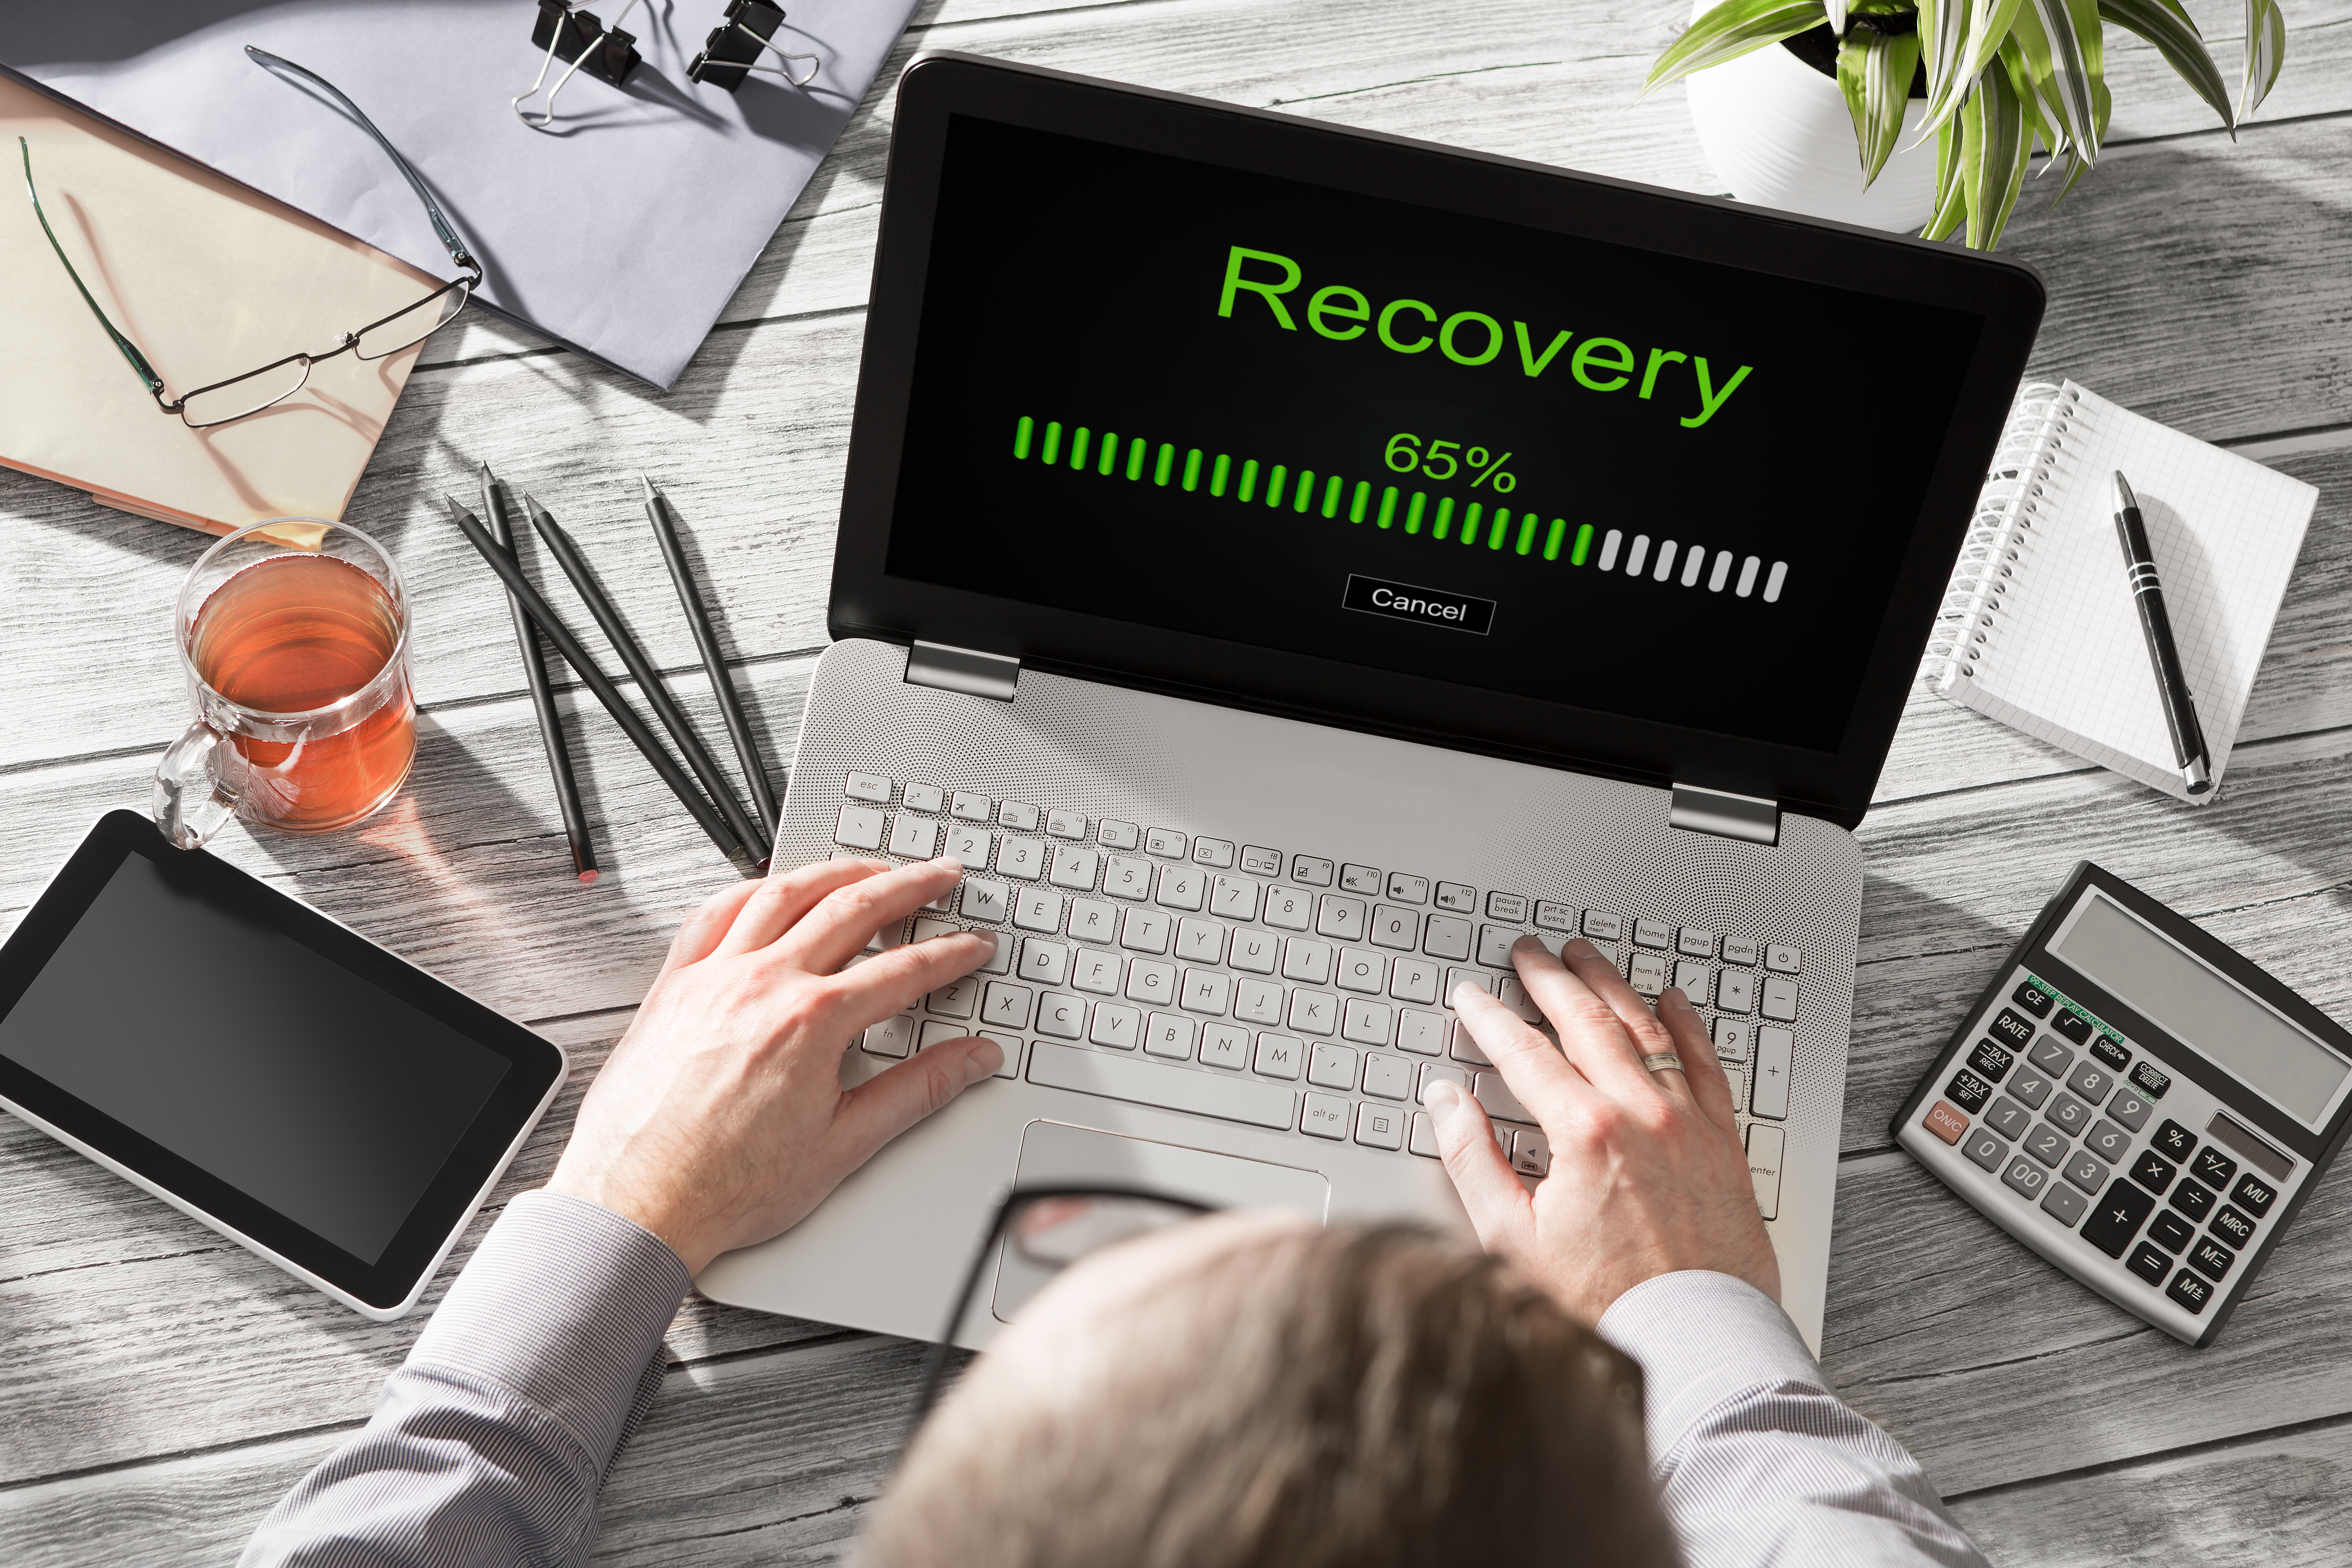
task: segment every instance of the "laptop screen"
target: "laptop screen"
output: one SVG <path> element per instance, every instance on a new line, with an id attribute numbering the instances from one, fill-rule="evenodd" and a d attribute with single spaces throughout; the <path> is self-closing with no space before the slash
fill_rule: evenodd
<path id="1" fill-rule="evenodd" d="M 1977 314 L 1222 166 L 958 114 L 950 119 L 885 570 L 888 575 L 1822 752 L 1838 751 L 1984 322 Z"/>

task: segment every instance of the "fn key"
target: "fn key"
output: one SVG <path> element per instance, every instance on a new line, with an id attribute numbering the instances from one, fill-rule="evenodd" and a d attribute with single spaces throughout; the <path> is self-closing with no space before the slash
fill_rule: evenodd
<path id="1" fill-rule="evenodd" d="M 2080 1236 L 2109 1257 L 2120 1258 L 2156 1205 L 2153 1196 L 2128 1181 L 2116 1180 L 2080 1226 Z"/>

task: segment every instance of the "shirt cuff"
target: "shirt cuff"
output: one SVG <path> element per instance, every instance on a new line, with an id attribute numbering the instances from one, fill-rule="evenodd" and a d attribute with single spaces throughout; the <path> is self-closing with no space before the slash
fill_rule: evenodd
<path id="1" fill-rule="evenodd" d="M 665 1242 L 635 1223 L 585 1199 L 535 1190 L 517 1196 L 499 1218 L 419 1337 L 409 1362 L 444 1368 L 506 1388 L 562 1425 L 601 1469 L 608 1466 L 639 1415 L 645 1384 L 654 1373 L 663 1337 L 692 1282 L 688 1268 Z"/>
<path id="2" fill-rule="evenodd" d="M 1797 1329 L 1779 1305 L 1756 1287 L 1725 1273 L 1692 1270 L 1657 1276 L 1626 1292 L 1605 1311 L 1597 1327 L 1601 1336 L 1641 1364 L 1644 1376 L 1646 1421 L 1654 1463 L 1664 1459 L 1702 1416 L 1744 1391 L 1787 1383 L 1826 1391 L 1825 1378 Z"/>

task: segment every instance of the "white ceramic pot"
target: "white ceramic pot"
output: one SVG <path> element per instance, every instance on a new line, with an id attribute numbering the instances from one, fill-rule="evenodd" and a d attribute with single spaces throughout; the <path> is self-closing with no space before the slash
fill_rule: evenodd
<path id="1" fill-rule="evenodd" d="M 1776 44 L 1685 78 L 1690 110 L 1702 145 L 1724 185 L 1742 202 L 1885 230 L 1916 232 L 1933 213 L 1936 152 L 1934 137 L 1912 146 L 1925 108 L 1922 100 L 1910 100 L 1898 146 L 1875 181 L 1865 191 L 1851 115 L 1836 82 Z M 1698 0 L 1693 17 L 1711 9 L 1716 0 Z"/>

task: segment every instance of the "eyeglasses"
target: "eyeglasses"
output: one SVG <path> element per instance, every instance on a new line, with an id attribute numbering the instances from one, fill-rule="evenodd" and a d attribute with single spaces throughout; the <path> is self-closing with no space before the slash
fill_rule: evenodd
<path id="1" fill-rule="evenodd" d="M 1060 1270 L 1103 1248 L 1158 1233 L 1214 1211 L 1210 1205 L 1147 1190 L 1093 1186 L 1043 1186 L 1013 1191 L 1001 1204 L 929 1357 L 906 1433 L 908 1440 L 936 1402 L 956 1333 L 1003 1239 L 1004 1244 L 997 1299 L 1015 1307 Z"/>
<path id="2" fill-rule="evenodd" d="M 456 264 L 471 275 L 443 286 L 400 311 L 345 333 L 340 346 L 316 353 L 299 353 L 167 400 L 165 384 L 139 348 L 112 324 L 77 273 L 47 220 L 33 178 L 27 142 L 18 137 L 27 188 L 40 226 L 84 300 L 163 413 L 178 416 L 191 428 L 205 428 L 248 416 L 289 397 L 305 384 L 313 364 L 350 351 L 362 360 L 377 360 L 415 344 L 457 315 L 484 276 L 483 268 L 465 248 L 415 169 L 342 92 L 310 70 L 248 45 L 246 53 L 263 68 L 288 70 L 317 85 L 344 107 L 395 163 L 425 206 L 436 233 Z"/>

